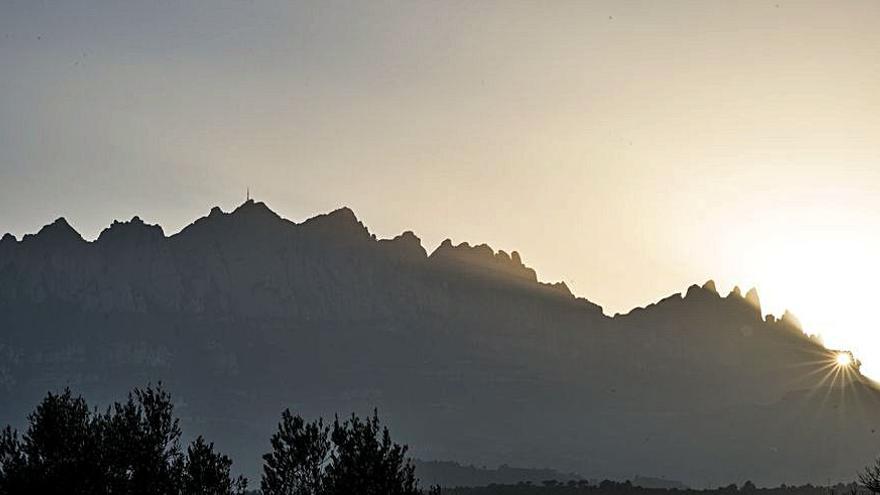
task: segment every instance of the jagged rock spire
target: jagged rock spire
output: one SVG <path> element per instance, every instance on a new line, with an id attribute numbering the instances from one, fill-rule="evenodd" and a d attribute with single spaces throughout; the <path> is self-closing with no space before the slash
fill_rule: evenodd
<path id="1" fill-rule="evenodd" d="M 61 244 L 85 242 L 81 235 L 70 225 L 64 217 L 60 217 L 52 223 L 43 227 L 37 234 L 29 234 L 25 236 L 23 240 L 32 241 L 39 241 L 51 244 Z"/>
<path id="2" fill-rule="evenodd" d="M 427 252 L 421 244 L 421 240 L 411 231 L 406 231 L 391 239 L 385 239 L 379 240 L 379 244 L 390 250 L 402 259 L 409 261 L 422 261 L 427 259 Z"/>
<path id="3" fill-rule="evenodd" d="M 799 330 L 803 330 L 802 324 L 798 318 L 790 311 L 786 310 L 783 315 L 780 321 L 784 324 L 788 325 Z"/>
<path id="4" fill-rule="evenodd" d="M 518 252 L 513 251 L 509 254 L 504 251 L 495 252 L 490 246 L 483 244 L 472 246 L 465 241 L 455 246 L 450 239 L 445 239 L 428 258 L 435 263 L 450 263 L 469 270 L 477 269 L 528 280 L 532 282 L 537 282 L 537 276 L 534 270 L 524 265 Z"/>
<path id="5" fill-rule="evenodd" d="M 761 305 L 759 296 L 757 290 L 753 287 L 746 293 L 745 298 L 746 301 L 760 312 L 761 310 Z"/>
<path id="6" fill-rule="evenodd" d="M 102 231 L 97 240 L 97 243 L 103 245 L 109 243 L 114 245 L 121 242 L 134 244 L 160 240 L 164 237 L 164 232 L 160 226 L 147 224 L 138 216 L 134 216 L 130 221 L 126 222 L 115 221 L 107 228 Z"/>

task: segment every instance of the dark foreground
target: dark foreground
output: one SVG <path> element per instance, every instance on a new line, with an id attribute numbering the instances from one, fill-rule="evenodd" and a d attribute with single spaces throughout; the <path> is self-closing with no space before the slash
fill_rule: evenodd
<path id="1" fill-rule="evenodd" d="M 577 482 L 559 483 L 551 480 L 538 485 L 524 483 L 513 485 L 493 485 L 482 487 L 443 488 L 441 493 L 451 495 L 748 495 L 849 495 L 870 493 L 854 483 L 848 485 L 840 484 L 830 487 L 823 487 L 810 485 L 798 486 L 782 486 L 774 488 L 757 488 L 749 482 L 740 487 L 734 485 L 713 489 L 698 490 L 690 489 L 673 489 L 645 488 L 634 486 L 627 482 L 621 483 L 604 481 L 598 485 L 591 485 L 585 482 Z"/>
<path id="2" fill-rule="evenodd" d="M 8 426 L 0 431 L 0 495 L 36 494 L 55 495 L 241 495 L 247 493 L 269 495 L 525 495 L 845 495 L 880 494 L 880 460 L 857 475 L 860 483 L 822 487 L 810 485 L 758 489 L 752 481 L 710 490 L 693 490 L 685 488 L 644 488 L 628 482 L 573 480 L 562 482 L 547 479 L 538 485 L 530 482 L 470 488 L 421 488 L 415 463 L 407 456 L 407 447 L 393 442 L 388 429 L 380 424 L 377 411 L 364 420 L 356 415 L 326 423 L 321 418 L 309 422 L 285 409 L 275 432 L 269 439 L 268 452 L 262 456 L 263 469 L 258 492 L 247 492 L 248 480 L 233 474 L 232 459 L 214 449 L 214 444 L 199 436 L 186 447 L 170 395 L 160 387 L 149 386 L 131 391 L 125 402 L 117 402 L 102 411 L 67 389 L 62 394 L 48 394 L 28 417 L 28 427 L 21 433 Z"/>

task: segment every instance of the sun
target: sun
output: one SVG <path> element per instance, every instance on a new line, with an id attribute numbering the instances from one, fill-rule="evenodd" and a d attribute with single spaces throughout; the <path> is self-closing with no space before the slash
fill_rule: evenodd
<path id="1" fill-rule="evenodd" d="M 847 368 L 851 366 L 853 362 L 852 356 L 848 353 L 844 352 L 836 353 L 835 359 L 835 363 L 837 367 L 843 368 Z"/>

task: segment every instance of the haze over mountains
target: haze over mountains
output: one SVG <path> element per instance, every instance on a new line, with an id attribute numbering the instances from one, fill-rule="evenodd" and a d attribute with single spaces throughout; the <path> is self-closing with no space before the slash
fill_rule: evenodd
<path id="1" fill-rule="evenodd" d="M 227 214 L 217 208 L 173 236 L 137 219 L 114 223 L 93 242 L 87 242 L 62 218 L 19 241 L 7 234 L 0 241 L 0 422 L 18 424 L 46 391 L 68 385 L 103 403 L 136 385 L 162 380 L 174 393 L 188 432 L 203 433 L 232 455 L 238 468 L 255 475 L 281 410 L 286 406 L 308 416 L 377 409 L 417 457 L 489 465 L 548 467 L 590 478 L 666 477 L 696 486 L 752 480 L 760 484 L 849 480 L 880 451 L 880 391 L 854 368 L 846 372 L 833 368 L 834 353 L 803 333 L 793 316 L 763 319 L 757 292 L 718 294 L 711 282 L 621 316 L 607 317 L 598 305 L 572 295 L 564 283 L 542 284 L 518 254 L 446 241 L 429 255 L 412 232 L 378 241 L 347 207 L 297 224 L 278 216 L 262 203 L 249 201 Z"/>

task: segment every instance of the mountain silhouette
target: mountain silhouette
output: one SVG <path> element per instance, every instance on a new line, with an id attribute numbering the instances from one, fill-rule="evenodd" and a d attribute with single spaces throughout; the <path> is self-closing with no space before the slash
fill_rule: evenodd
<path id="1" fill-rule="evenodd" d="M 137 218 L 112 224 L 94 241 L 86 241 L 62 218 L 19 241 L 9 234 L 0 239 L 0 422 L 18 425 L 46 392 L 70 385 L 94 403 L 106 403 L 138 384 L 161 381 L 174 393 L 186 431 L 211 437 L 248 475 L 256 474 L 281 409 L 289 407 L 306 416 L 371 412 L 376 407 L 416 457 L 481 465 L 547 466 L 591 478 L 627 478 L 633 475 L 681 480 L 693 487 L 751 480 L 763 484 L 848 480 L 880 450 L 880 391 L 856 369 L 841 370 L 833 367 L 836 353 L 805 334 L 793 315 L 763 318 L 756 290 L 720 295 L 711 280 L 624 315 L 606 316 L 598 305 L 573 295 L 563 283 L 543 284 L 518 254 L 446 240 L 429 255 L 413 232 L 379 241 L 347 207 L 297 223 L 281 218 L 264 204 L 250 200 L 228 214 L 217 207 L 173 236 Z"/>

